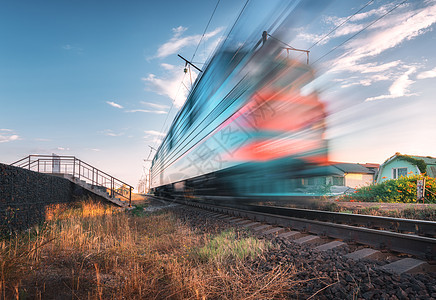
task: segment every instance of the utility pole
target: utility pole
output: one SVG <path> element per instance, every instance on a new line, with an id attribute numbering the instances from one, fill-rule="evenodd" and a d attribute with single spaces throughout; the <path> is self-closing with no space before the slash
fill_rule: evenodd
<path id="1" fill-rule="evenodd" d="M 148 193 L 150 192 L 151 188 L 151 166 L 149 167 L 148 178 Z M 149 145 L 148 146 L 150 149 L 150 153 L 148 158 L 149 158 L 152 150 L 156 151 L 157 153 L 157 151 L 158 150 L 153 147 Z M 145 162 L 149 162 L 153 160 L 148 159 L 144 159 Z M 147 174 L 146 176 L 146 180 L 145 184 L 147 187 Z M 145 166 L 144 168 L 144 174 L 145 172 Z"/>

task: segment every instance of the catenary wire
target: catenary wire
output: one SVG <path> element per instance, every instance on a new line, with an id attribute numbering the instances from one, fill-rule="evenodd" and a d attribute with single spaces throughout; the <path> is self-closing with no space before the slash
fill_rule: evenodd
<path id="1" fill-rule="evenodd" d="M 205 28 L 201 38 L 197 46 L 191 59 L 191 63 L 192 62 L 201 43 L 209 26 L 212 19 L 218 6 L 220 2 L 220 0 L 218 0 L 216 5 L 213 11 Z"/>
<path id="2" fill-rule="evenodd" d="M 365 5 L 348 17 L 340 24 L 338 25 L 328 33 L 325 35 L 311 46 L 306 50 L 309 50 L 318 44 L 323 40 L 326 38 L 335 31 L 346 23 L 352 18 L 359 13 L 365 8 L 371 4 L 375 0 L 369 0 Z M 283 44 L 292 49 L 296 49 L 283 41 L 269 34 L 267 35 Z M 300 54 L 297 58 L 301 56 L 303 54 Z"/>
<path id="3" fill-rule="evenodd" d="M 409 0 L 404 0 L 398 4 L 381 16 L 375 20 L 370 23 L 362 29 L 344 41 L 323 55 L 311 64 L 312 65 L 313 65 L 328 55 L 335 50 L 349 41 L 368 28 L 378 21 L 380 20 L 393 11 L 401 5 L 408 1 Z"/>
<path id="4" fill-rule="evenodd" d="M 213 17 L 220 2 L 220 0 L 218 0 L 217 3 L 207 24 L 200 40 L 196 48 L 192 57 L 191 61 L 193 61 L 194 58 L 201 42 L 202 41 L 207 30 Z M 179 85 L 176 95 L 173 100 L 170 108 L 166 116 L 165 120 L 161 129 L 160 132 L 162 132 L 165 126 L 171 111 L 174 105 L 175 100 L 176 100 L 180 90 L 182 83 L 184 86 L 184 82 L 183 84 L 186 74 L 186 72 L 182 80 Z M 157 140 L 154 144 L 155 148 L 157 146 L 158 142 Z M 249 0 L 247 0 L 247 2 L 245 5 L 247 4 Z"/>
<path id="5" fill-rule="evenodd" d="M 315 46 L 331 34 L 335 31 L 340 27 L 346 23 L 353 17 L 363 10 L 365 8 L 371 4 L 375 0 L 370 0 L 370 1 L 366 3 L 366 4 L 353 14 L 347 18 L 347 19 L 330 31 L 330 32 L 325 35 L 319 40 L 307 49 L 308 50 L 309 50 Z"/>

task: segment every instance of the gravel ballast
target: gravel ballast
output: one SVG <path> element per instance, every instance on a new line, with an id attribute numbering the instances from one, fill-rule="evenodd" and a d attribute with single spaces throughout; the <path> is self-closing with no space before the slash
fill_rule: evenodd
<path id="1" fill-rule="evenodd" d="M 295 243 L 291 239 L 275 237 L 265 237 L 259 234 L 258 239 L 268 239 L 275 245 L 264 254 L 265 259 L 259 260 L 248 260 L 247 262 L 260 269 L 271 270 L 277 265 L 294 266 L 298 271 L 294 279 L 299 282 L 298 293 L 292 292 L 288 297 L 305 299 L 312 296 L 316 299 L 436 299 L 436 273 L 402 274 L 393 274 L 379 268 L 387 263 L 385 261 L 367 260 L 361 260 L 357 261 L 344 257 L 354 246 L 345 245 L 336 249 L 325 251 L 317 251 L 310 245 L 299 245 Z M 208 212 L 181 205 L 166 208 L 187 224 L 199 232 L 207 234 L 215 234 L 229 228 L 234 228 L 242 236 L 248 235 L 247 229 L 218 218 L 211 217 Z"/>

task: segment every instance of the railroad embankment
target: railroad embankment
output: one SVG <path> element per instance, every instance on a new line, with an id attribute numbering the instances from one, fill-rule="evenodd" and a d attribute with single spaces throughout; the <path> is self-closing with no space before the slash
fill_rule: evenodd
<path id="1" fill-rule="evenodd" d="M 51 299 L 86 299 L 207 299 L 212 298 L 245 299 L 251 296 L 255 299 L 283 298 L 290 290 L 297 289 L 298 283 L 291 279 L 296 270 L 293 266 L 275 266 L 271 271 L 258 267 L 255 262 L 266 260 L 265 253 L 274 247 L 270 242 L 254 238 L 246 233 L 225 227 L 218 223 L 204 223 L 202 228 L 194 228 L 189 220 L 193 215 L 183 216 L 179 210 L 157 210 L 152 214 L 146 213 L 142 207 L 126 211 L 88 202 L 74 208 L 67 208 L 60 205 L 52 210 L 45 226 L 37 228 L 26 234 L 2 241 L 0 251 L 2 261 L 0 289 L 3 298 L 14 298 L 19 297 Z"/>
<path id="2" fill-rule="evenodd" d="M 153 203 L 145 201 L 129 212 L 89 202 L 70 208 L 59 205 L 51 211 L 46 224 L 24 235 L 5 240 L 1 244 L 2 275 L 1 290 L 4 297 L 52 298 L 149 299 L 300 299 L 315 298 L 338 299 L 399 299 L 436 297 L 436 274 L 392 274 L 381 269 L 382 262 L 376 261 L 354 261 L 343 256 L 347 249 L 343 248 L 333 251 L 320 252 L 307 245 L 297 244 L 286 238 L 273 237 L 267 238 L 235 225 L 208 212 L 175 204 Z"/>
<path id="3" fill-rule="evenodd" d="M 323 203 L 320 208 L 322 209 L 340 212 L 349 213 L 370 215 L 412 219 L 432 221 L 436 221 L 436 204 L 432 203 L 427 204 L 415 203 L 400 203 L 366 202 L 332 201 L 327 203 Z"/>
<path id="4" fill-rule="evenodd" d="M 47 208 L 55 204 L 64 203 L 71 203 L 83 197 L 86 197 L 91 195 L 88 191 L 74 184 L 67 179 L 46 174 L 36 172 L 0 163 L 0 235 L 9 234 L 14 231 L 26 229 L 33 225 L 44 222 Z"/>

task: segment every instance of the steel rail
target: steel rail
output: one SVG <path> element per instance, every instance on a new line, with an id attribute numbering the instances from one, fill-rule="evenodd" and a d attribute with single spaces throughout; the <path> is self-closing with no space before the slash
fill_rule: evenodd
<path id="1" fill-rule="evenodd" d="M 199 208 L 240 217 L 284 227 L 289 227 L 295 230 L 328 237 L 340 239 L 346 241 L 351 241 L 381 249 L 387 249 L 401 253 L 410 254 L 423 259 L 436 260 L 436 239 L 412 234 L 406 234 L 388 231 L 348 225 L 322 221 L 305 219 L 274 214 L 240 209 L 241 208 L 234 208 L 202 203 L 178 200 L 164 200 L 171 201 Z"/>
<path id="2" fill-rule="evenodd" d="M 348 214 L 344 213 L 307 209 L 293 208 L 274 206 L 249 205 L 240 206 L 236 205 L 229 206 L 241 209 L 291 217 L 302 218 L 312 220 L 325 221 L 335 223 L 340 223 L 357 226 L 363 226 L 369 228 L 384 229 L 392 231 L 407 233 L 413 233 L 430 237 L 436 237 L 436 222 L 421 220 L 415 220 L 409 219 L 367 215 L 359 214 Z"/>

